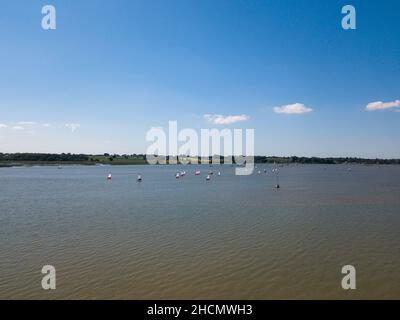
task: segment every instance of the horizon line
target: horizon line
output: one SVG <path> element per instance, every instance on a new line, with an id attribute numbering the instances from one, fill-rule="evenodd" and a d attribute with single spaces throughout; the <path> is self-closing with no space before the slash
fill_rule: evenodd
<path id="1" fill-rule="evenodd" d="M 86 153 L 64 152 L 1 152 L 0 150 L 0 154 L 6 155 L 21 154 L 31 154 L 54 155 L 60 155 L 65 154 L 74 155 L 97 156 L 149 156 L 166 157 L 170 158 L 171 157 L 202 158 L 207 158 L 218 157 L 222 158 L 229 157 L 248 157 L 281 158 L 288 158 L 325 159 L 348 159 L 371 160 L 396 160 L 400 161 L 400 157 L 396 158 L 375 157 L 373 158 L 369 157 L 355 156 L 303 156 L 293 155 L 289 156 L 267 155 L 255 155 L 251 156 L 241 155 L 228 155 L 230 156 L 218 155 L 219 154 L 205 156 L 197 155 L 161 155 L 141 153 L 107 153 L 109 152 L 101 153 Z"/>

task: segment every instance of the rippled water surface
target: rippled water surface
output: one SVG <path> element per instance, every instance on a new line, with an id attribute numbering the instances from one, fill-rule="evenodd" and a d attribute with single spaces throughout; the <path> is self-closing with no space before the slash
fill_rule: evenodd
<path id="1" fill-rule="evenodd" d="M 266 174 L 236 177 L 231 166 L 184 166 L 112 166 L 94 167 L 72 166 L 61 169 L 45 167 L 0 168 L 0 298 L 55 299 L 59 298 L 94 299 L 98 298 L 149 299 L 200 299 L 343 298 L 400 298 L 400 166 L 352 166 L 350 171 L 346 166 L 299 165 L 280 167 L 281 190 L 274 189 L 275 179 L 269 166 L 260 166 L 256 170 L 268 169 Z M 41 267 L 48 264 L 55 265 L 57 272 L 57 289 L 51 292 L 41 289 Z M 341 289 L 341 266 L 352 264 L 357 268 L 357 290 L 345 291 Z M 210 169 L 222 172 L 221 177 L 214 175 L 209 183 L 205 181 L 205 173 Z M 189 174 L 177 181 L 174 174 L 182 168 Z M 140 171 L 145 181 L 137 184 L 136 177 Z M 114 175 L 112 181 L 105 181 L 109 171 Z M 193 175 L 196 169 L 202 170 L 201 177 Z"/>

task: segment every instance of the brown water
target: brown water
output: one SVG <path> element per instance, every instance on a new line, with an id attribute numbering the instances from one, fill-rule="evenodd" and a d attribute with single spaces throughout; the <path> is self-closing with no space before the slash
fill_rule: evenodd
<path id="1" fill-rule="evenodd" d="M 220 177 L 214 175 L 209 183 L 204 180 L 209 167 L 186 166 L 187 176 L 177 181 L 174 176 L 179 168 L 175 166 L 64 167 L 61 171 L 54 167 L 0 168 L 0 298 L 77 299 L 165 299 L 301 299 L 400 298 L 400 166 L 352 166 L 351 172 L 344 165 L 332 166 L 307 165 L 280 167 L 281 190 L 274 189 L 275 179 L 269 166 L 267 174 L 236 177 L 231 166 L 214 166 L 213 170 L 223 172 Z M 45 292 L 41 287 L 41 267 L 47 264 L 54 265 L 57 271 L 57 290 Z M 345 291 L 341 288 L 341 267 L 348 264 L 355 265 L 357 272 L 357 290 Z M 135 179 L 140 170 L 145 181 L 137 183 Z M 109 171 L 114 175 L 111 183 L 105 180 Z M 199 168 L 203 171 L 201 177 L 194 176 L 194 171 Z"/>

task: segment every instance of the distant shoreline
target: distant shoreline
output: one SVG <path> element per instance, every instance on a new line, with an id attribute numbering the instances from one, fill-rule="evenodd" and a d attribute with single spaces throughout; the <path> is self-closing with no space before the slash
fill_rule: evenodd
<path id="1" fill-rule="evenodd" d="M 142 154 L 124 155 L 111 154 L 95 155 L 61 153 L 63 154 L 31 153 L 0 153 L 0 167 L 35 166 L 49 166 L 72 165 L 86 165 L 90 166 L 99 165 L 147 165 L 146 156 Z M 266 156 L 254 156 L 255 164 L 322 164 L 326 165 L 331 164 L 339 164 L 390 165 L 400 164 L 400 159 L 370 159 L 351 157 L 329 157 L 325 158 L 315 157 L 300 157 L 294 156 L 288 157 Z M 200 164 L 200 157 L 186 157 L 186 160 L 190 160 L 193 165 Z M 223 157 L 220 157 L 220 162 L 223 163 Z M 213 158 L 209 157 L 209 164 Z M 167 163 L 169 163 L 169 158 L 167 155 Z"/>
<path id="2" fill-rule="evenodd" d="M 23 161 L 19 162 L 0 162 L 0 168 L 17 167 L 43 166 L 70 166 L 74 165 L 89 166 L 94 166 L 111 165 L 115 166 L 122 165 L 147 165 L 147 163 L 146 162 L 142 163 L 131 163 L 127 162 L 123 163 L 97 163 L 74 161 L 58 161 L 54 162 L 34 161 Z"/>

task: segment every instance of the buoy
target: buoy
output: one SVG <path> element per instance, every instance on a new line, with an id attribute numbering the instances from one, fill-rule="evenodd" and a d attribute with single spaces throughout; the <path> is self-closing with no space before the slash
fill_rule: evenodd
<path id="1" fill-rule="evenodd" d="M 272 171 L 275 173 L 276 179 L 276 188 L 278 189 L 280 188 L 279 177 L 279 173 L 278 168 L 274 168 Z"/>

